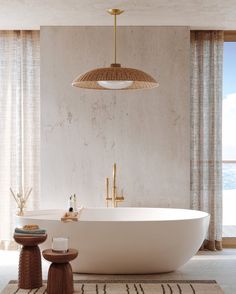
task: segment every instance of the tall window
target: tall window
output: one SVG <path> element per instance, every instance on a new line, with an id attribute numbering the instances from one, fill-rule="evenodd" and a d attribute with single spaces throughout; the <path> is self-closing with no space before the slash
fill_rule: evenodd
<path id="1" fill-rule="evenodd" d="M 223 237 L 236 237 L 236 165 L 236 42 L 224 42 L 224 61 L 223 84 L 223 101 L 222 134 L 223 160 Z"/>

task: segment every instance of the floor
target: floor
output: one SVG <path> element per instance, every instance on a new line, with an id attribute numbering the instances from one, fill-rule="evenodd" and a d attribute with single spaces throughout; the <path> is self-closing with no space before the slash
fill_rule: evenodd
<path id="1" fill-rule="evenodd" d="M 236 249 L 226 249 L 221 252 L 211 252 L 207 251 L 201 252 L 195 256 L 187 263 L 176 271 L 171 273 L 165 274 L 148 275 L 130 276 L 131 275 L 122 276 L 88 275 L 77 275 L 76 279 L 107 279 L 105 278 L 114 279 L 128 279 L 132 278 L 149 279 L 187 279 L 202 279 L 215 280 L 219 283 L 226 294 L 236 294 Z M 19 253 L 16 251 L 0 251 L 0 292 L 10 280 L 17 279 L 18 261 L 18 257 Z M 49 263 L 43 260 L 43 278 L 46 280 Z"/>

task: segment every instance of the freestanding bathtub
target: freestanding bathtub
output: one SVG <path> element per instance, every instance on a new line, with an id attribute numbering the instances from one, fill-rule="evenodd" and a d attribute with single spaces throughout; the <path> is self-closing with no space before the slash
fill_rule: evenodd
<path id="1" fill-rule="evenodd" d="M 84 208 L 78 222 L 63 223 L 59 220 L 64 213 L 64 210 L 45 210 L 28 212 L 23 216 L 17 218 L 18 225 L 22 226 L 26 224 L 37 224 L 42 228 L 46 228 L 48 236 L 47 241 L 41 245 L 41 249 L 51 248 L 51 243 L 52 237 L 69 237 L 69 247 L 78 249 L 79 255 L 77 259 L 71 263 L 74 272 L 85 273 L 108 274 L 138 274 L 157 273 L 173 271 L 188 261 L 199 249 L 203 241 L 207 231 L 210 217 L 207 213 L 199 211 L 181 209 L 159 208 Z"/>

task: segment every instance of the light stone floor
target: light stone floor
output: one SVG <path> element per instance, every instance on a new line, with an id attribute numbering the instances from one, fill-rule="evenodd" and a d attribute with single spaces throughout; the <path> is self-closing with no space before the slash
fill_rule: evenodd
<path id="1" fill-rule="evenodd" d="M 166 274 L 144 275 L 124 275 L 126 276 L 116 275 L 109 276 L 103 275 L 76 275 L 76 279 L 100 279 L 102 280 L 109 279 L 172 279 L 186 280 L 187 279 L 201 279 L 216 280 L 220 285 L 226 294 L 236 294 L 236 249 L 226 249 L 221 252 L 213 252 L 205 251 L 199 253 L 183 266 L 174 272 Z M 18 262 L 18 257 L 19 253 L 16 251 L 0 251 L 0 292 L 10 280 L 17 280 Z M 43 260 L 43 278 L 46 280 L 49 263 Z"/>

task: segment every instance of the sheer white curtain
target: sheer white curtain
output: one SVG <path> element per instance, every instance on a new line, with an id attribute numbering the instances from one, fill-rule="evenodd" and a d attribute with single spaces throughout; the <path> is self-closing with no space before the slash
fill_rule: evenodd
<path id="1" fill-rule="evenodd" d="M 15 192 L 21 191 L 22 187 L 26 189 L 33 188 L 32 193 L 29 198 L 27 205 L 28 209 L 34 209 L 38 207 L 39 190 L 39 162 L 40 140 L 40 58 L 39 31 L 0 31 L 0 248 L 7 248 L 11 242 L 15 219 L 16 204 L 9 190 L 10 186 Z"/>
<path id="2" fill-rule="evenodd" d="M 222 241 L 222 92 L 223 70 L 223 48 L 224 40 L 223 31 L 193 31 L 191 34 L 191 186 L 192 208 L 202 210 L 210 213 L 211 217 L 208 235 L 204 246 L 211 250 L 222 249 Z"/>

